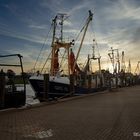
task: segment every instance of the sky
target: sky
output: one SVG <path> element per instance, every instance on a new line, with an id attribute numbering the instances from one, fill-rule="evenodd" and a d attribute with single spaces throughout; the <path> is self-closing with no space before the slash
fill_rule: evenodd
<path id="1" fill-rule="evenodd" d="M 102 68 L 107 69 L 108 65 L 110 62 L 108 56 L 108 50 L 112 47 L 115 49 L 119 49 L 120 55 L 123 50 L 125 52 L 125 56 L 126 66 L 130 58 L 131 62 L 133 73 L 137 63 L 140 59 L 140 51 L 139 47 L 140 41 L 140 0 L 25 0 L 0 0 L 0 55 L 20 53 L 23 57 L 24 67 L 25 71 L 29 71 L 33 67 L 38 56 L 41 48 L 48 33 L 50 29 L 52 20 L 56 15 L 58 13 L 64 13 L 68 15 L 68 18 L 65 22 L 64 30 L 64 35 L 70 40 L 75 39 L 78 33 L 84 25 L 85 21 L 88 16 L 88 10 L 90 10 L 94 13 L 92 22 L 87 32 L 87 38 L 85 38 L 85 45 L 81 53 L 81 57 L 84 52 L 91 53 L 92 41 L 95 37 L 98 45 L 98 50 L 101 56 Z M 47 51 L 44 50 L 44 54 L 47 56 L 50 50 L 51 35 L 50 35 L 45 46 Z M 79 45 L 77 41 L 77 49 Z"/>

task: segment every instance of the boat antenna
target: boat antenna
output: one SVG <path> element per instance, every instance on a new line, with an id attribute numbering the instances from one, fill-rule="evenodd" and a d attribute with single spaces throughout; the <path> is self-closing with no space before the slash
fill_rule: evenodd
<path id="1" fill-rule="evenodd" d="M 61 43 L 63 40 L 63 23 L 69 16 L 65 13 L 59 13 L 58 12 L 57 17 L 60 21 L 59 23 L 61 27 L 60 31 L 61 33 L 60 37 Z"/>

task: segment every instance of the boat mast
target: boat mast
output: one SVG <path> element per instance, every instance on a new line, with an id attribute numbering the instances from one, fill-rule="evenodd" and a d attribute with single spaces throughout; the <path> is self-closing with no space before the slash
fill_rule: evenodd
<path id="1" fill-rule="evenodd" d="M 97 44 L 94 38 L 93 40 L 93 47 L 92 45 L 93 51 L 92 58 L 90 59 L 97 60 L 98 60 L 98 66 L 100 79 L 101 85 L 101 87 L 103 82 L 102 81 L 102 77 L 101 73 L 102 75 L 101 70 L 101 58 L 100 54 L 97 58 L 95 55 L 95 46 L 97 46 Z"/>
<path id="2" fill-rule="evenodd" d="M 138 61 L 135 71 L 135 75 L 136 74 L 140 75 L 140 68 L 139 64 L 140 66 L 140 61 Z"/>
<path id="3" fill-rule="evenodd" d="M 110 53 L 108 53 L 108 55 L 110 59 L 113 67 L 113 73 L 119 73 L 120 72 L 120 59 L 119 59 L 119 50 L 118 49 L 114 49 L 111 47 L 111 50 L 108 51 L 112 51 Z M 118 54 L 116 55 L 116 62 L 115 62 L 115 52 Z M 116 63 L 117 62 L 117 63 Z"/>
<path id="4" fill-rule="evenodd" d="M 60 21 L 59 23 L 61 27 L 60 32 L 61 33 L 60 37 L 60 41 L 63 42 L 63 25 L 64 19 L 65 21 L 68 17 L 67 14 L 63 13 L 58 13 L 57 16 Z"/>
<path id="5" fill-rule="evenodd" d="M 51 47 L 53 47 L 54 41 L 55 40 L 56 28 L 57 22 L 56 24 L 57 16 L 54 16 L 56 17 L 52 20 L 53 28 L 53 34 L 52 43 Z"/>
<path id="6" fill-rule="evenodd" d="M 63 22 L 68 18 L 67 14 L 63 14 L 61 13 L 60 15 L 60 13 L 54 18 L 53 23 L 53 33 L 52 46 L 51 44 L 52 48 L 52 52 L 51 65 L 51 69 L 50 74 L 51 76 L 55 76 L 59 70 L 59 66 L 58 57 L 59 56 L 58 53 L 60 50 L 60 48 L 64 48 L 66 50 L 65 52 L 67 51 L 69 57 L 69 48 L 70 48 L 72 44 L 71 43 L 67 43 L 63 41 Z M 59 19 L 60 21 L 59 23 L 61 27 L 60 30 L 61 34 L 60 38 L 56 38 L 56 26 Z M 68 66 L 69 68 L 69 64 L 68 62 Z"/>
<path id="7" fill-rule="evenodd" d="M 55 51 L 54 44 L 56 32 L 56 28 L 57 22 L 56 24 L 57 16 L 54 16 L 56 17 L 52 20 L 53 28 L 53 35 L 51 47 L 52 47 L 52 51 L 51 54 L 52 52 L 51 61 L 51 69 L 50 73 L 52 77 L 54 75 L 53 71 L 54 73 L 54 66 L 53 68 L 54 62 L 54 57 Z"/>
<path id="8" fill-rule="evenodd" d="M 121 72 L 120 71 L 120 61 L 119 50 L 117 48 L 117 61 L 118 67 L 117 71 L 118 69 L 117 73 Z"/>
<path id="9" fill-rule="evenodd" d="M 74 64 L 72 73 L 73 73 L 76 65 L 77 60 L 79 56 L 79 54 L 81 50 L 83 43 L 86 33 L 87 29 L 89 25 L 90 21 L 92 21 L 93 14 L 89 9 L 89 16 L 85 25 L 85 28 L 83 36 L 81 41 L 80 46 L 78 50 Z"/>
<path id="10" fill-rule="evenodd" d="M 101 57 L 100 54 L 97 58 L 95 55 L 95 44 L 97 47 L 97 44 L 94 38 L 93 41 L 93 46 L 92 47 L 93 51 L 92 58 L 90 59 L 97 60 L 98 60 L 99 73 L 101 74 L 101 66 L 100 61 Z"/>
<path id="11" fill-rule="evenodd" d="M 122 55 L 121 64 L 121 71 L 124 72 L 125 72 L 126 67 L 125 64 L 125 60 L 124 51 L 122 51 Z"/>
<path id="12" fill-rule="evenodd" d="M 108 55 L 111 61 L 113 69 L 113 74 L 115 70 L 115 69 L 114 65 L 115 67 L 114 60 L 114 50 L 111 46 L 111 50 L 108 50 L 112 52 L 110 53 L 108 53 Z"/>
<path id="13" fill-rule="evenodd" d="M 131 73 L 131 62 L 129 58 L 128 69 L 128 73 Z"/>

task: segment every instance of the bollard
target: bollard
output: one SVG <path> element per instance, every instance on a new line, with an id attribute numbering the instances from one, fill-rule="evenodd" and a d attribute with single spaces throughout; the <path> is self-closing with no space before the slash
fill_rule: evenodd
<path id="1" fill-rule="evenodd" d="M 44 97 L 43 95 L 44 100 L 47 100 L 48 99 L 49 87 L 49 74 L 44 74 Z"/>
<path id="2" fill-rule="evenodd" d="M 70 76 L 70 94 L 73 95 L 75 91 L 74 88 L 74 75 L 72 73 Z"/>

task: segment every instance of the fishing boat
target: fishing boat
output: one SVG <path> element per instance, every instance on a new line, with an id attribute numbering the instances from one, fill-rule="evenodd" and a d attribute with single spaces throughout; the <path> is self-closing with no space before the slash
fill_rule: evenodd
<path id="1" fill-rule="evenodd" d="M 100 65 L 99 68 L 100 68 L 99 72 L 95 74 L 95 73 L 90 72 L 88 68 L 89 66 L 89 61 L 92 59 L 98 59 L 100 63 L 100 58 L 87 58 L 87 62 L 84 68 L 81 70 L 78 65 L 77 62 L 83 43 L 89 24 L 92 20 L 93 14 L 90 10 L 89 15 L 84 26 L 83 30 L 83 34 L 77 54 L 78 55 L 75 55 L 72 49 L 74 45 L 74 40 L 67 42 L 63 40 L 63 24 L 65 16 L 64 14 L 59 14 L 59 19 L 61 16 L 61 23 L 60 21 L 61 29 L 61 34 L 60 38 L 56 38 L 56 28 L 58 17 L 57 15 L 53 20 L 53 34 L 51 46 L 51 54 L 50 52 L 51 60 L 51 64 L 49 76 L 49 87 L 48 91 L 49 97 L 57 97 L 64 96 L 70 93 L 71 93 L 70 79 L 70 75 L 74 75 L 74 82 L 73 80 L 74 86 L 74 94 L 79 94 L 91 92 L 95 91 L 100 88 L 101 88 L 101 80 L 102 78 Z M 29 78 L 29 81 L 31 86 L 35 92 L 37 98 L 41 99 L 43 97 L 44 91 L 44 78 L 42 73 L 41 75 L 39 71 L 37 73 Z M 68 68 L 67 75 L 65 75 L 61 74 L 62 70 L 60 70 L 59 57 L 60 51 L 62 47 L 66 51 L 64 51 L 67 55 L 67 70 Z"/>

